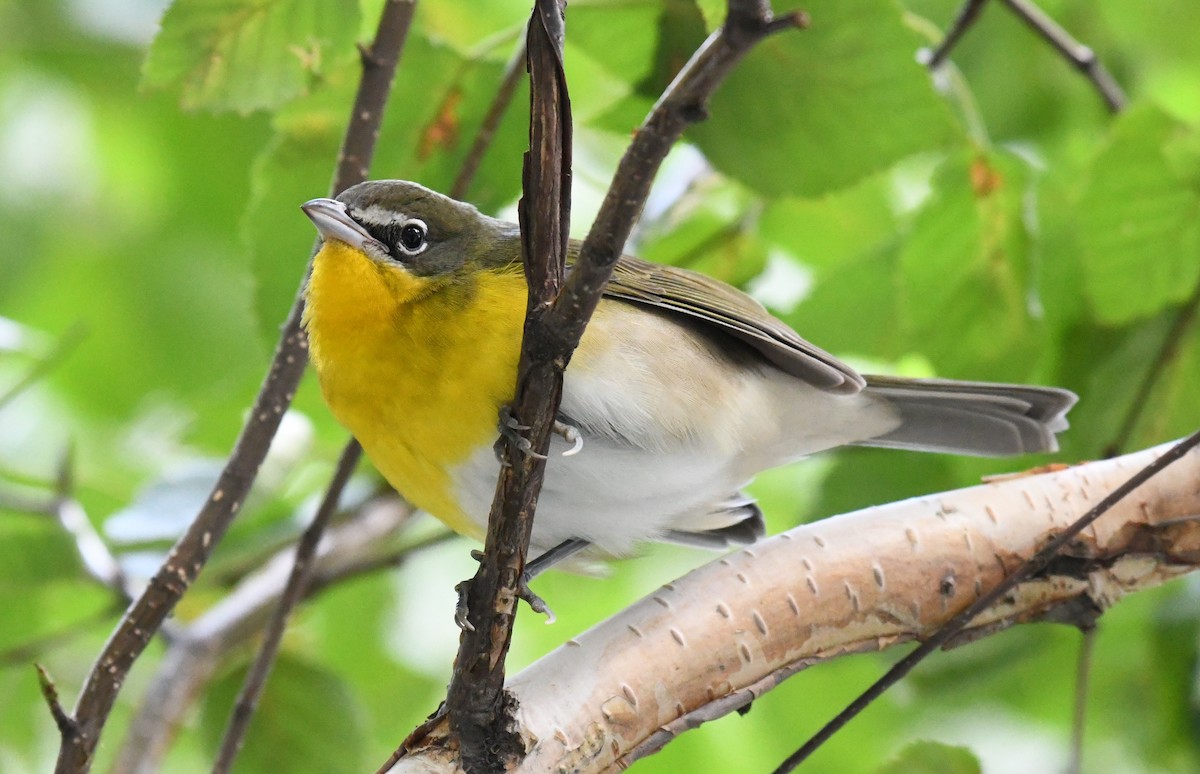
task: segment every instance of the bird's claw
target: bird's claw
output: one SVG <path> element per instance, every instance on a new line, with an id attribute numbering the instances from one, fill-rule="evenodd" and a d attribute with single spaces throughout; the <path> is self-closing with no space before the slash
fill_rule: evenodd
<path id="1" fill-rule="evenodd" d="M 583 449 L 583 437 L 577 427 L 562 421 L 556 420 L 553 426 L 552 431 L 567 442 L 573 444 L 571 448 L 561 453 L 565 457 L 574 455 Z"/>

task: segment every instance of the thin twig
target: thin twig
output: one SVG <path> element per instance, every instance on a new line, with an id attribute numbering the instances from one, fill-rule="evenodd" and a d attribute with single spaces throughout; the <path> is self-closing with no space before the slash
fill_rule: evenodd
<path id="1" fill-rule="evenodd" d="M 1167 368 L 1174 360 L 1179 350 L 1179 346 L 1200 308 L 1200 283 L 1198 283 L 1192 294 L 1180 309 L 1165 337 L 1154 359 L 1143 376 L 1119 430 L 1113 440 L 1104 447 L 1103 456 L 1110 457 L 1120 455 L 1128 444 L 1138 423 L 1150 401 L 1151 392 Z"/>
<path id="2" fill-rule="evenodd" d="M 1091 626 L 1083 629 L 1081 633 L 1080 650 L 1078 655 L 1070 752 L 1070 756 L 1065 774 L 1082 774 L 1082 763 L 1084 736 L 1086 725 L 1086 714 L 1094 647 L 1097 634 L 1097 626 Z"/>
<path id="3" fill-rule="evenodd" d="M 0 508 L 26 514 L 54 518 L 72 538 L 83 567 L 92 578 L 102 585 L 113 590 L 121 601 L 122 610 L 132 597 L 127 579 L 116 558 L 90 521 L 80 503 L 69 494 L 70 486 L 62 484 L 61 471 L 57 494 L 48 501 L 19 498 L 6 493 L 0 496 Z"/>
<path id="4" fill-rule="evenodd" d="M 39 516 L 53 516 L 53 504 L 41 500 L 4 491 L 0 491 L 0 509 L 14 512 Z"/>
<path id="5" fill-rule="evenodd" d="M 8 391 L 0 395 L 0 411 L 4 408 L 24 391 L 44 377 L 62 363 L 80 343 L 86 335 L 86 327 L 81 324 L 75 324 L 59 337 L 51 350 L 30 367 L 28 371 L 11 386 Z"/>
<path id="6" fill-rule="evenodd" d="M 441 530 L 391 552 L 346 562 L 333 570 L 315 575 L 310 582 L 307 593 L 310 597 L 337 583 L 371 574 L 382 570 L 395 569 L 401 566 L 414 555 L 457 538 L 458 534 L 448 530 Z"/>
<path id="7" fill-rule="evenodd" d="M 935 69 L 941 65 L 964 35 L 976 22 L 987 0 L 966 0 L 944 38 L 928 59 L 927 66 L 931 69 Z"/>
<path id="8" fill-rule="evenodd" d="M 264 632 L 264 640 L 246 677 L 231 714 L 213 770 L 214 774 L 225 774 L 231 769 L 276 657 L 290 614 L 305 594 L 317 548 L 326 526 L 336 510 L 342 493 L 361 456 L 361 446 L 352 439 L 343 450 L 333 476 L 314 518 L 297 543 L 291 572 L 283 593 Z"/>
<path id="9" fill-rule="evenodd" d="M 1165 452 L 1162 456 L 1136 473 L 1058 535 L 992 589 L 951 619 L 936 632 L 899 661 L 841 712 L 775 769 L 775 774 L 785 774 L 792 771 L 833 735 L 915 667 L 922 660 L 956 636 L 977 616 L 999 601 L 1020 583 L 1045 569 L 1063 548 L 1107 511 L 1146 482 L 1200 444 L 1200 430 Z"/>
<path id="10" fill-rule="evenodd" d="M 1111 112 L 1116 113 L 1123 109 L 1127 101 L 1122 89 L 1100 61 L 1093 50 L 1074 39 L 1070 34 L 1030 0 L 1001 0 L 1005 5 L 1079 71 L 1084 74 L 1097 90 Z M 939 67 L 970 28 L 978 21 L 979 15 L 987 0 L 966 0 L 943 40 L 928 58 L 927 65 L 932 69 Z"/>
<path id="11" fill-rule="evenodd" d="M 1014 13 L 1091 81 L 1112 113 L 1117 113 L 1124 109 L 1127 100 L 1123 90 L 1104 66 L 1091 48 L 1080 43 L 1030 0 L 1002 0 Z"/>
<path id="12" fill-rule="evenodd" d="M 63 738 L 70 737 L 76 733 L 76 721 L 66 713 L 60 702 L 57 689 L 47 670 L 40 664 L 35 664 L 41 691 L 51 714 Z"/>
<path id="13" fill-rule="evenodd" d="M 485 154 L 490 147 L 500 123 L 512 102 L 516 89 L 520 82 L 526 58 L 526 47 L 524 35 L 521 42 L 505 67 L 502 79 L 470 148 L 464 159 L 448 195 L 455 199 L 465 199 Z"/>
<path id="14" fill-rule="evenodd" d="M 244 502 L 307 363 L 307 343 L 301 324 L 303 309 L 302 281 L 267 374 L 237 442 L 206 503 L 137 600 L 126 612 L 90 671 L 76 705 L 77 732 L 63 739 L 56 768 L 57 774 L 72 774 L 89 770 L 102 731 L 130 668 L 201 570 Z M 336 193 L 366 177 L 394 72 L 412 17 L 415 0 L 389 0 L 384 6 L 376 36 L 367 56 L 332 188 Z"/>

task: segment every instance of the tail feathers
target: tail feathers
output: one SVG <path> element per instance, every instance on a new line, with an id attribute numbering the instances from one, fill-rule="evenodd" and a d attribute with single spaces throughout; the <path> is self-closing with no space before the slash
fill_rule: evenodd
<path id="1" fill-rule="evenodd" d="M 1001 456 L 1054 451 L 1058 448 L 1055 434 L 1067 428 L 1066 413 L 1078 398 L 1072 392 L 1057 388 L 942 380 L 914 380 L 891 377 L 868 376 L 865 394 L 885 400 L 900 411 L 901 425 L 887 434 L 860 442 L 855 445 L 919 450 L 982 456 Z"/>

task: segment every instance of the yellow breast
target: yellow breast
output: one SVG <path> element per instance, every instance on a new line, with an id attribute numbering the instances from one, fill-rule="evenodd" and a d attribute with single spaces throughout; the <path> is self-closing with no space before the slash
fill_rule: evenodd
<path id="1" fill-rule="evenodd" d="M 481 272 L 467 280 L 430 279 L 412 276 L 399 267 L 382 265 L 340 242 L 330 241 L 316 255 L 307 292 L 306 326 L 309 331 L 311 354 L 325 399 L 336 418 L 353 433 L 382 474 L 401 494 L 460 533 L 481 537 L 478 526 L 460 508 L 453 491 L 449 471 L 496 438 L 497 410 L 512 399 L 527 293 L 520 267 L 502 272 Z"/>

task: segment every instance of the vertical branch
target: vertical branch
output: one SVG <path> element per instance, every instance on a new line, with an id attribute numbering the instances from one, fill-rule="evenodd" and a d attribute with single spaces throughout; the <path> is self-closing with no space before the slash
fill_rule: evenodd
<path id="1" fill-rule="evenodd" d="M 307 342 L 301 327 L 302 295 L 299 291 L 282 331 L 271 365 L 236 444 L 207 501 L 139 598 L 130 606 L 89 672 L 74 711 L 74 727 L 63 733 L 56 770 L 60 774 L 89 770 L 100 735 L 126 677 L 133 664 L 202 569 L 244 502 L 307 364 Z M 335 193 L 363 179 L 373 154 L 383 110 L 412 15 L 415 0 L 389 0 L 384 6 L 374 42 L 363 54 L 363 73 L 332 186 Z"/>
<path id="2" fill-rule="evenodd" d="M 292 573 L 277 607 L 265 630 L 262 644 L 236 702 L 222 744 L 214 772 L 228 772 L 240 748 L 249 723 L 275 659 L 288 618 L 295 606 L 306 593 L 313 559 L 329 519 L 335 511 L 338 499 L 361 456 L 362 449 L 356 440 L 352 439 L 345 448 L 316 515 L 297 545 Z M 450 195 L 455 198 L 464 197 L 511 101 L 517 85 L 526 49 L 523 42 L 506 66 L 501 82 L 454 182 Z M 367 171 L 356 167 L 360 154 L 348 147 L 339 158 L 339 174 L 359 172 L 365 177 Z M 365 120 L 370 114 L 353 116 L 354 121 Z M 365 49 L 362 53 L 364 59 L 372 55 Z"/>
<path id="3" fill-rule="evenodd" d="M 527 31 L 526 58 L 531 84 L 530 150 L 525 156 L 522 197 L 519 209 L 524 264 L 529 291 L 525 331 L 512 415 L 528 425 L 533 454 L 522 453 L 510 443 L 505 445 L 503 466 L 489 520 L 485 548 L 478 571 L 465 590 L 468 614 L 446 703 L 450 722 L 461 744 L 461 761 L 468 772 L 498 770 L 523 755 L 523 743 L 510 729 L 511 707 L 503 691 L 505 659 L 510 644 L 520 584 L 532 530 L 534 513 L 543 478 L 550 433 L 561 397 L 563 362 L 552 351 L 537 344 L 544 340 L 545 319 L 562 282 L 569 229 L 571 162 L 571 120 L 562 55 L 565 22 L 561 0 L 538 0 Z"/>
<path id="4" fill-rule="evenodd" d="M 347 188 L 365 180 L 368 176 L 396 69 L 405 44 L 417 0 L 386 0 L 375 35 L 369 47 L 359 47 L 362 69 L 362 74 L 338 159 L 331 188 L 332 195 L 337 195 Z"/>

